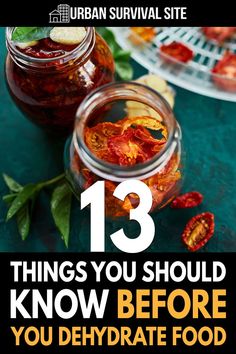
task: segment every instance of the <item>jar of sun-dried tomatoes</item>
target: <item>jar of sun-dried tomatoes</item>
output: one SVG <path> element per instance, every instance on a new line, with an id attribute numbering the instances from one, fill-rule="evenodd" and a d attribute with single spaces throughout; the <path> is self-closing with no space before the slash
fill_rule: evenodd
<path id="1" fill-rule="evenodd" d="M 139 203 L 138 195 L 134 194 L 127 196 L 124 202 L 114 197 L 113 193 L 117 185 L 124 180 L 134 179 L 143 181 L 151 191 L 153 199 L 152 211 L 162 208 L 178 195 L 183 179 L 183 169 L 181 157 L 181 130 L 174 116 L 171 108 L 164 98 L 155 91 L 146 86 L 131 82 L 123 82 L 104 85 L 87 96 L 78 109 L 73 136 L 70 146 L 65 152 L 68 175 L 75 193 L 79 196 L 81 192 L 89 187 L 98 180 L 105 180 L 105 191 L 106 213 L 108 217 L 118 217 L 128 215 L 130 209 L 135 208 Z"/>
<path id="2" fill-rule="evenodd" d="M 16 43 L 12 40 L 13 27 L 8 27 L 6 33 L 6 40 L 8 51 L 8 55 L 6 61 L 6 80 L 11 95 L 17 105 L 23 113 L 35 123 L 49 131 L 58 133 L 67 134 L 73 130 L 75 114 L 78 106 L 88 93 L 94 89 L 102 85 L 113 81 L 114 71 L 114 63 L 112 55 L 108 46 L 104 40 L 96 33 L 94 27 L 87 27 L 85 36 L 79 44 L 73 45 L 67 45 L 60 43 L 56 43 L 49 38 L 45 38 L 38 41 L 31 42 L 27 45 Z"/>

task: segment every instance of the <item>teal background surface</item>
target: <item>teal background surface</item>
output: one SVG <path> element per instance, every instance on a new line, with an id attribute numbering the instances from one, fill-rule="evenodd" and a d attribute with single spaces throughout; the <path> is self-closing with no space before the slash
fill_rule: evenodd
<path id="1" fill-rule="evenodd" d="M 198 190 L 204 194 L 204 201 L 202 205 L 194 209 L 184 210 L 172 210 L 168 207 L 153 216 L 156 226 L 156 237 L 148 251 L 161 252 L 175 251 L 180 252 L 188 252 L 181 241 L 181 234 L 186 222 L 194 215 L 208 210 L 215 214 L 216 229 L 213 237 L 200 252 L 217 252 L 236 251 L 236 234 L 235 230 L 236 216 L 236 165 L 235 161 L 236 151 L 236 104 L 213 99 L 192 93 L 175 86 L 176 94 L 175 115 L 182 128 L 186 158 L 185 182 L 182 191 Z M 0 173 L 5 172 L 23 184 L 48 179 L 57 175 L 63 171 L 63 151 L 65 141 L 45 134 L 42 130 L 35 126 L 24 117 L 13 103 L 7 91 L 4 78 L 4 64 L 6 52 L 4 34 L 4 28 L 0 28 Z M 37 202 L 30 234 L 27 240 L 23 242 L 18 234 L 15 220 L 5 223 L 6 205 L 0 199 L 0 251 L 32 252 L 39 251 L 67 251 L 53 223 L 49 207 L 49 194 L 44 191 Z M 72 209 L 70 242 L 68 251 L 89 251 L 89 226 L 90 222 L 88 210 L 80 211 L 78 202 L 74 200 Z M 119 223 L 106 222 L 106 243 L 107 251 L 116 251 L 108 236 L 120 227 Z M 129 222 L 126 227 L 127 234 L 134 236 L 139 233 L 139 226 L 134 222 Z M 135 78 L 147 72 L 133 61 Z M 0 176 L 0 198 L 9 191 Z"/>

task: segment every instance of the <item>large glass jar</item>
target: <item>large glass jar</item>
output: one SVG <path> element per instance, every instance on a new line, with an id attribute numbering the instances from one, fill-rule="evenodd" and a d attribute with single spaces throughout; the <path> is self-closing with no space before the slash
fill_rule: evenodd
<path id="1" fill-rule="evenodd" d="M 11 41 L 13 27 L 7 27 L 6 40 L 8 51 L 8 55 L 6 61 L 6 80 L 11 96 L 17 105 L 27 117 L 40 126 L 50 131 L 58 133 L 67 134 L 73 130 L 75 114 L 78 106 L 88 93 L 94 89 L 102 85 L 113 81 L 114 69 L 114 63 L 112 55 L 108 46 L 104 40 L 96 33 L 93 27 L 86 27 L 86 35 L 82 42 L 73 49 L 61 56 L 50 58 L 39 58 L 28 55 L 18 49 L 15 43 Z"/>
<path id="2" fill-rule="evenodd" d="M 136 207 L 139 202 L 137 195 L 131 195 L 123 202 L 112 196 L 118 183 L 130 179 L 142 180 L 151 189 L 153 200 L 152 211 L 162 208 L 178 195 L 182 182 L 183 177 L 181 155 L 181 130 L 168 103 L 155 91 L 146 86 L 131 82 L 108 84 L 92 92 L 81 104 L 77 112 L 74 131 L 70 146 L 66 151 L 67 171 L 74 191 L 79 196 L 81 192 L 98 180 L 105 180 L 106 216 L 111 217 L 119 217 L 127 215 L 130 209 Z M 156 154 L 146 161 L 139 163 L 134 163 L 130 166 L 107 162 L 100 158 L 87 147 L 86 138 L 88 129 L 94 132 L 90 140 L 98 146 L 103 143 L 104 136 L 110 136 L 108 131 L 114 127 L 110 123 L 115 124 L 115 127 L 119 127 L 120 122 L 130 122 L 136 124 L 142 124 L 142 119 L 146 120 L 148 115 L 151 123 L 164 125 L 167 133 L 165 142 Z M 139 145 L 146 144 L 147 140 L 153 141 L 146 129 L 139 126 L 139 131 L 144 132 L 139 135 Z M 95 129 L 100 122 L 106 131 L 102 132 Z M 122 147 L 126 150 L 128 142 L 124 140 Z M 120 145 L 113 146 L 114 148 L 120 149 Z M 116 141 L 119 145 L 120 134 Z M 108 140 L 107 146 L 111 146 Z M 153 132 L 158 134 L 161 132 Z"/>

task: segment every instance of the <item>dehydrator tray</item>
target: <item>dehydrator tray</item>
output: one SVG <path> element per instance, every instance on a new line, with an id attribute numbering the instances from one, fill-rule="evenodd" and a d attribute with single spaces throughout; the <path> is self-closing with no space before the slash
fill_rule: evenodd
<path id="1" fill-rule="evenodd" d="M 207 96 L 223 100 L 232 101 L 236 102 L 236 92 L 231 92 L 218 87 L 214 82 L 223 76 L 211 73 L 211 70 L 222 57 L 225 51 L 229 50 L 236 53 L 236 36 L 226 41 L 221 45 L 214 41 L 207 39 L 202 32 L 201 27 L 156 27 L 157 34 L 150 43 L 144 42 L 140 45 L 134 44 L 130 39 L 131 32 L 130 27 L 112 27 L 111 29 L 116 36 L 116 40 L 123 49 L 130 50 L 133 58 L 150 72 L 157 74 L 168 81 L 176 85 L 191 91 Z M 159 48 L 163 44 L 168 44 L 174 41 L 181 42 L 187 45 L 195 54 L 193 59 L 187 63 L 180 63 L 169 57 L 170 60 L 163 60 L 163 53 L 161 56 Z M 225 79 L 227 81 L 236 86 L 236 79 Z"/>

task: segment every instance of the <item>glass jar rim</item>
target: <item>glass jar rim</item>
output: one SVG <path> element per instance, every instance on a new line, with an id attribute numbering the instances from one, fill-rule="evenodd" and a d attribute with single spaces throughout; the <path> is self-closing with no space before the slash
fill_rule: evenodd
<path id="1" fill-rule="evenodd" d="M 13 31 L 15 27 L 6 27 L 6 43 L 8 50 L 11 55 L 16 57 L 22 63 L 27 64 L 31 66 L 56 62 L 60 61 L 65 63 L 72 59 L 77 58 L 79 53 L 79 57 L 81 57 L 85 54 L 94 38 L 95 34 L 95 27 L 86 27 L 86 35 L 82 41 L 82 42 L 77 45 L 74 49 L 60 56 L 51 58 L 38 58 L 30 56 L 18 50 L 16 45 L 13 45 L 14 42 L 10 39 Z"/>
<path id="2" fill-rule="evenodd" d="M 159 171 L 166 165 L 179 142 L 181 138 L 181 131 L 179 126 L 168 103 L 158 92 L 147 86 L 136 82 L 128 81 L 123 81 L 121 82 L 110 83 L 100 87 L 93 91 L 86 97 L 77 110 L 73 138 L 73 143 L 78 154 L 85 165 L 95 173 L 104 178 L 109 178 L 115 181 L 122 181 L 130 178 L 141 179 L 147 178 Z M 117 100 L 127 99 L 147 104 L 147 99 L 140 100 L 141 96 L 130 99 L 129 94 L 135 92 L 135 89 L 150 95 L 149 106 L 160 114 L 160 112 L 155 105 L 155 99 L 159 101 L 168 114 L 169 123 L 170 127 L 166 143 L 160 152 L 146 162 L 134 165 L 130 169 L 130 166 L 122 166 L 104 161 L 96 157 L 89 149 L 85 143 L 84 139 L 83 130 L 87 119 L 96 105 L 96 101 L 102 97 L 105 103 L 113 102 Z M 111 95 L 111 91 L 115 93 L 115 97 Z M 164 119 L 168 119 L 166 115 Z"/>

